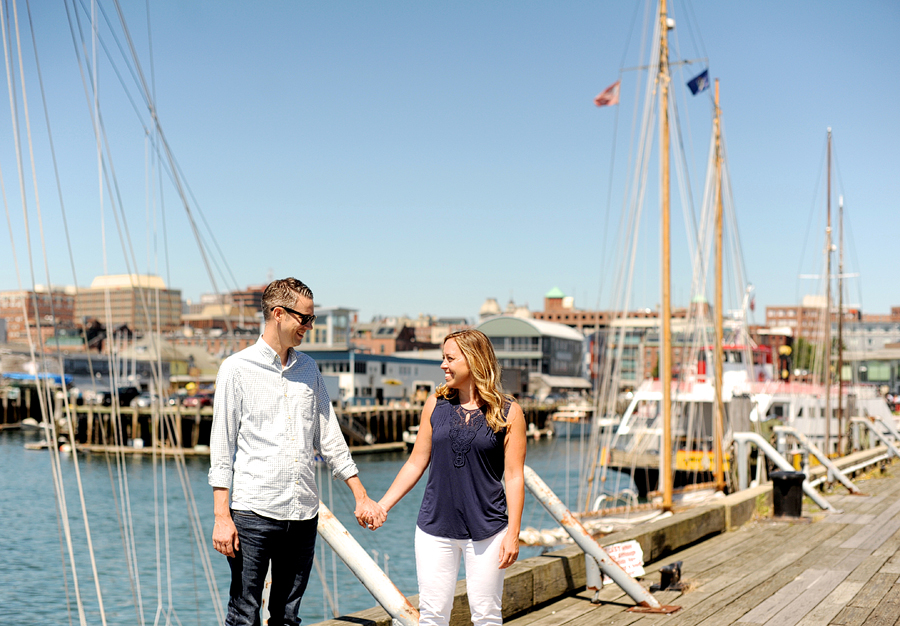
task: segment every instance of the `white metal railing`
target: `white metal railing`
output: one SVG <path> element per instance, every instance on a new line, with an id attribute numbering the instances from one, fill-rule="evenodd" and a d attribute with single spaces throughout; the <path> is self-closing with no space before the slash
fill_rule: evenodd
<path id="1" fill-rule="evenodd" d="M 354 574 L 392 618 L 394 626 L 417 626 L 419 621 L 419 612 L 398 589 L 383 571 L 327 507 L 319 501 L 318 533 L 338 555 Z"/>
<path id="2" fill-rule="evenodd" d="M 749 463 L 749 445 L 753 444 L 780 468 L 786 471 L 795 472 L 795 468 L 782 456 L 760 434 L 749 432 L 734 433 L 733 437 L 737 450 L 736 455 L 737 457 L 739 490 L 747 489 L 749 485 L 748 477 Z M 802 486 L 804 493 L 814 501 L 821 509 L 833 512 L 839 512 L 810 485 L 805 476 Z"/>
<path id="3" fill-rule="evenodd" d="M 652 594 L 626 572 L 619 564 L 614 561 L 584 527 L 571 513 L 556 495 L 530 467 L 525 466 L 524 471 L 525 486 L 567 532 L 575 542 L 585 553 L 588 579 L 587 587 L 598 592 L 602 587 L 601 572 L 610 578 L 639 605 L 634 609 L 665 613 L 675 612 L 679 607 L 661 605 Z"/>
<path id="4" fill-rule="evenodd" d="M 794 427 L 786 426 L 777 426 L 773 428 L 777 437 L 777 444 L 779 453 L 783 455 L 786 454 L 786 435 L 792 436 L 802 446 L 816 457 L 822 465 L 827 468 L 829 477 L 836 477 L 852 494 L 860 494 L 861 492 L 847 476 L 814 444 Z"/>
<path id="5" fill-rule="evenodd" d="M 885 434 L 875 427 L 876 422 L 881 424 L 887 428 L 889 432 L 897 433 L 897 431 L 888 425 L 882 420 L 876 417 L 871 420 L 866 418 L 855 417 L 851 419 L 851 423 L 863 425 L 890 450 L 893 455 L 900 458 L 900 450 L 887 438 Z M 898 440 L 900 437 L 895 436 Z"/>

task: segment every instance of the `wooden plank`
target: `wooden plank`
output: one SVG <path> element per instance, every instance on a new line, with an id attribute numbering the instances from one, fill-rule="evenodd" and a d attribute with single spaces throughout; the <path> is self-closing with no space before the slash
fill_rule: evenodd
<path id="1" fill-rule="evenodd" d="M 589 599 L 580 599 L 578 603 L 565 606 L 554 606 L 552 610 L 548 613 L 543 615 L 538 619 L 529 623 L 528 626 L 559 626 L 564 624 L 568 624 L 575 619 L 593 614 L 599 607 L 598 605 L 591 605 Z M 516 621 L 515 626 L 525 626 Z"/>
<path id="2" fill-rule="evenodd" d="M 753 602 L 759 602 L 775 591 L 765 591 L 769 586 L 776 591 L 782 583 L 777 582 L 780 576 L 787 576 L 783 582 L 787 582 L 801 572 L 800 568 L 791 569 L 792 565 L 808 551 L 812 544 L 804 545 L 797 539 L 811 530 L 809 526 L 797 524 L 784 527 L 796 538 L 785 543 L 767 542 L 758 547 L 754 557 L 728 564 L 709 573 L 710 577 L 680 598 L 678 603 L 685 606 L 685 612 L 676 616 L 672 623 L 688 625 L 702 623 L 719 624 L 721 613 L 727 606 L 734 614 L 732 619 L 737 619 L 756 604 L 742 605 L 736 608 L 744 596 L 760 594 Z M 826 529 L 826 533 L 834 533 L 836 528 Z M 769 530 L 777 526 L 768 525 Z M 784 546 L 791 546 L 787 551 Z"/>
<path id="3" fill-rule="evenodd" d="M 863 586 L 853 599 L 847 604 L 850 606 L 869 608 L 874 608 L 897 582 L 898 576 L 893 574 L 886 574 L 876 573 Z"/>
<path id="4" fill-rule="evenodd" d="M 589 602 L 589 598 L 583 598 L 575 595 L 565 597 L 555 602 L 549 603 L 537 609 L 513 619 L 505 619 L 504 622 L 508 626 L 530 626 L 539 621 L 543 618 L 575 607 L 582 611 L 585 602 Z"/>
<path id="5" fill-rule="evenodd" d="M 798 597 L 794 598 L 771 619 L 765 622 L 766 626 L 794 626 L 825 599 L 846 577 L 849 571 L 845 570 L 842 571 L 828 571 L 801 593 Z"/>
<path id="6" fill-rule="evenodd" d="M 851 571 L 864 562 L 870 555 L 866 550 L 848 550 L 840 548 L 833 548 L 828 554 L 822 557 L 816 564 L 823 569 L 839 569 L 847 571 Z"/>
<path id="7" fill-rule="evenodd" d="M 828 624 L 856 594 L 864 583 L 844 580 L 817 606 L 798 622 L 796 626 L 820 626 L 824 624 Z"/>
<path id="8" fill-rule="evenodd" d="M 869 616 L 866 622 L 867 626 L 893 626 L 900 618 L 900 585 L 895 584 L 877 605 Z"/>
<path id="9" fill-rule="evenodd" d="M 874 515 L 867 514 L 847 513 L 841 513 L 843 514 L 831 515 L 826 516 L 821 522 L 826 523 L 855 524 L 857 525 L 869 523 L 874 517 Z"/>
<path id="10" fill-rule="evenodd" d="M 900 550 L 900 530 L 898 530 L 886 541 L 883 544 L 873 551 L 872 555 L 885 555 L 891 558 Z"/>
<path id="11" fill-rule="evenodd" d="M 671 623 L 680 626 L 693 626 L 699 624 L 709 624 L 715 626 L 738 619 L 751 607 L 771 594 L 773 589 L 780 588 L 782 582 L 776 580 L 790 570 L 789 565 L 797 558 L 797 554 L 783 553 L 769 560 L 771 568 L 756 568 L 748 570 L 746 575 L 722 584 L 717 584 L 711 593 L 702 588 L 698 591 L 691 591 L 680 597 L 678 603 L 684 607 L 684 612 L 675 615 Z M 754 600 L 735 609 L 742 598 L 757 595 Z M 723 619 L 723 612 L 730 613 L 731 619 Z M 791 572 L 787 577 L 792 578 L 799 572 Z M 770 584 L 772 589 L 766 589 Z"/>
<path id="12" fill-rule="evenodd" d="M 900 529 L 900 500 L 882 513 L 878 515 L 872 523 L 862 528 L 852 537 L 845 542 L 841 547 L 848 548 L 867 548 L 873 551 Z"/>
<path id="13" fill-rule="evenodd" d="M 882 568 L 888 557 L 885 555 L 871 555 L 864 560 L 861 564 L 856 567 L 852 573 L 848 576 L 848 580 L 860 581 L 865 583 Z"/>
<path id="14" fill-rule="evenodd" d="M 842 609 L 832 620 L 828 625 L 841 626 L 861 626 L 865 624 L 867 618 L 872 611 L 870 608 L 852 607 L 848 606 Z"/>
<path id="15" fill-rule="evenodd" d="M 800 598 L 812 589 L 820 589 L 827 586 L 827 590 L 815 603 L 827 596 L 845 577 L 850 571 L 838 572 L 830 572 L 823 570 L 807 569 L 791 582 L 786 585 L 765 601 L 758 605 L 737 621 L 739 622 L 766 623 L 771 620 L 789 605 L 797 604 Z M 795 623 L 806 614 L 805 610 L 791 624 Z M 830 574 L 836 574 L 840 576 L 836 581 Z"/>
<path id="16" fill-rule="evenodd" d="M 894 624 L 900 617 L 900 500 L 900 480 L 895 477 L 865 480 L 865 491 L 874 495 L 864 498 L 839 495 L 844 514 L 837 516 L 815 516 L 811 524 L 777 524 L 754 521 L 738 530 L 712 537 L 648 566 L 645 581 L 658 580 L 659 568 L 672 561 L 681 560 L 683 580 L 692 586 L 682 594 L 667 592 L 655 594 L 660 601 L 685 607 L 672 616 L 646 615 L 626 612 L 634 603 L 615 586 L 601 590 L 602 605 L 590 605 L 587 598 L 547 604 L 531 614 L 506 622 L 511 626 L 657 626 L 664 621 L 667 626 L 722 626 L 726 624 L 781 626 L 804 626 L 870 624 Z"/>

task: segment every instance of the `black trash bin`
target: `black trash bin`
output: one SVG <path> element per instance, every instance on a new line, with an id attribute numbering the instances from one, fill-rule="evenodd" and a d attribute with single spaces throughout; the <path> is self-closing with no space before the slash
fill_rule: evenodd
<path id="1" fill-rule="evenodd" d="M 770 473 L 770 477 L 773 483 L 773 497 L 774 517 L 801 517 L 802 507 L 802 486 L 805 476 L 802 472 L 790 471 L 775 471 Z"/>

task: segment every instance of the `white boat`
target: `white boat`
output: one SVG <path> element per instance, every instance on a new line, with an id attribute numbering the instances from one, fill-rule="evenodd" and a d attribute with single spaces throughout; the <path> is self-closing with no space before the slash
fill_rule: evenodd
<path id="1" fill-rule="evenodd" d="M 412 425 L 407 429 L 403 431 L 401 437 L 407 448 L 407 451 L 411 452 L 414 446 L 419 428 L 419 425 Z"/>

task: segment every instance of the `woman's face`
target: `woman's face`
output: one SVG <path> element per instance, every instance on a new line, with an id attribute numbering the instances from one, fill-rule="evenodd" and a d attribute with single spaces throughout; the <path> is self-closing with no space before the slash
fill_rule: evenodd
<path id="1" fill-rule="evenodd" d="M 454 339 L 448 339 L 443 345 L 443 357 L 441 368 L 444 373 L 446 385 L 450 388 L 454 388 L 458 389 L 468 384 L 471 375 L 467 361 Z"/>

